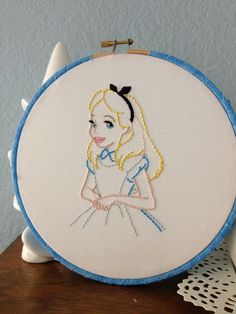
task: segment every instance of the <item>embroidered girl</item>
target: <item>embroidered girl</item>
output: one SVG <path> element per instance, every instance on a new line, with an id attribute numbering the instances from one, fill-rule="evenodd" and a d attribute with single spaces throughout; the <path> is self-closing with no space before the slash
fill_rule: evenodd
<path id="1" fill-rule="evenodd" d="M 82 211 L 78 217 L 71 223 L 71 226 L 80 219 L 84 219 L 83 228 L 92 220 L 96 219 L 96 215 L 103 213 L 105 226 L 113 219 L 120 219 L 129 223 L 131 229 L 137 237 L 139 231 L 136 225 L 136 215 L 141 215 L 145 221 L 148 220 L 150 227 L 162 231 L 164 228 L 154 215 L 149 212 L 156 210 L 156 201 L 151 188 L 151 181 L 158 178 L 163 169 L 163 160 L 161 155 L 149 136 L 141 108 L 135 98 L 129 94 L 131 87 L 125 86 L 119 92 L 115 85 L 110 84 L 110 89 L 96 91 L 89 104 L 89 134 L 91 138 L 87 148 L 86 164 L 87 168 L 86 178 L 81 189 L 81 197 L 90 203 L 90 207 Z"/>

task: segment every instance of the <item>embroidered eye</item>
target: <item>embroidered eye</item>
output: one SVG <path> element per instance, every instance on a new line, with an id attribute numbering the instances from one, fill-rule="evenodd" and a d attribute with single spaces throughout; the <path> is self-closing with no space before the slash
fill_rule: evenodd
<path id="1" fill-rule="evenodd" d="M 105 126 L 110 129 L 111 127 L 112 129 L 114 125 L 113 124 L 111 121 L 106 120 L 103 122 L 107 125 Z"/>
<path id="2" fill-rule="evenodd" d="M 89 122 L 92 126 L 93 127 L 95 128 L 96 127 L 96 123 L 92 120 L 89 120 Z"/>

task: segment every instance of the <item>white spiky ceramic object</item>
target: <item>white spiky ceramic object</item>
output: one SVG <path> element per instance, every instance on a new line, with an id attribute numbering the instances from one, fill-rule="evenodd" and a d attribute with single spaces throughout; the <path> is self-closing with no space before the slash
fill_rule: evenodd
<path id="1" fill-rule="evenodd" d="M 21 236 L 23 244 L 22 252 L 21 256 L 24 261 L 31 263 L 42 263 L 51 261 L 54 259 L 48 253 L 39 243 L 29 228 L 30 227 L 26 227 Z M 70 62 L 70 58 L 64 46 L 61 42 L 58 42 L 54 48 L 50 58 L 44 78 L 42 84 L 46 82 L 54 73 L 62 67 Z M 22 98 L 21 103 L 23 110 L 27 109 L 28 103 L 27 99 Z M 13 201 L 13 207 L 20 212 L 20 208 L 15 195 Z M 12 151 L 8 151 L 8 158 L 11 164 Z"/>

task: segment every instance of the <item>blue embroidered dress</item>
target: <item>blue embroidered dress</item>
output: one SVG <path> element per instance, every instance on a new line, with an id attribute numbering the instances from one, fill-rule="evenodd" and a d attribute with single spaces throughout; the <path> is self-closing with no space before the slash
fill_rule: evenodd
<path id="1" fill-rule="evenodd" d="M 137 157 L 129 169 L 119 170 L 116 165 L 114 159 L 114 151 L 110 151 L 106 148 L 103 148 L 98 157 L 99 167 L 95 170 L 89 160 L 86 161 L 86 165 L 89 172 L 94 178 L 97 193 L 101 196 L 107 196 L 112 194 L 133 195 L 139 195 L 135 182 L 135 178 L 143 171 L 147 170 L 149 166 L 149 161 L 146 154 Z M 83 227 L 90 223 L 90 221 L 94 220 L 97 214 L 104 215 L 104 224 L 106 225 L 110 223 L 111 219 L 115 219 L 116 221 L 121 220 L 121 223 L 125 221 L 128 222 L 133 233 L 137 236 L 139 235 L 139 229 L 136 225 L 137 218 L 135 216 L 140 215 L 149 222 L 151 228 L 155 228 L 160 231 L 164 231 L 164 228 L 154 215 L 151 214 L 150 211 L 140 208 L 141 209 L 135 209 L 127 205 L 119 204 L 114 204 L 106 211 L 96 209 L 92 206 L 83 211 L 77 219 L 83 216 L 85 220 L 84 219 Z"/>

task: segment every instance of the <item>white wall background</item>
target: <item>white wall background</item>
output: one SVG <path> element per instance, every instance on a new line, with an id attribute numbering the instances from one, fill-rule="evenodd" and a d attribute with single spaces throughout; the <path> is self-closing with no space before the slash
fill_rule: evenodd
<path id="1" fill-rule="evenodd" d="M 0 0 L 0 253 L 20 234 L 25 225 L 20 213 L 16 212 L 11 205 L 13 196 L 7 152 L 10 148 L 15 131 L 22 112 L 20 102 L 22 97 L 30 99 L 41 83 L 52 50 L 57 41 L 62 41 L 67 47 L 73 60 L 101 50 L 100 46 L 100 40 L 133 38 L 135 42 L 133 48 L 161 51 L 185 60 L 196 67 L 212 80 L 231 102 L 234 108 L 236 104 L 236 0 L 95 0 Z"/>

